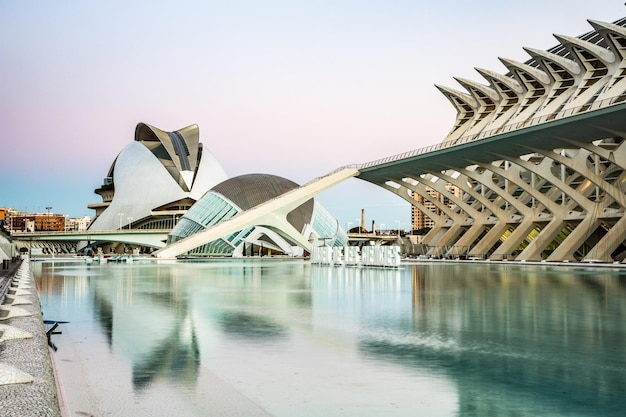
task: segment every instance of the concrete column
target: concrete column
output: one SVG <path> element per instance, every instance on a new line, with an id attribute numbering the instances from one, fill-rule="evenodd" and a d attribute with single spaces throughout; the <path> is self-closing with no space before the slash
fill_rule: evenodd
<path id="1" fill-rule="evenodd" d="M 584 259 L 587 260 L 594 260 L 599 259 L 609 261 L 608 257 L 612 252 L 616 250 L 618 246 L 626 240 L 626 217 L 621 217 L 607 233 L 603 238 L 599 240 L 596 244 L 587 254 Z"/>
<path id="2" fill-rule="evenodd" d="M 575 261 L 574 253 L 585 241 L 589 236 L 589 234 L 595 230 L 600 223 L 597 217 L 593 216 L 588 216 L 580 222 L 564 241 L 559 245 L 547 259 L 549 261 L 561 261 L 566 260 L 571 261 Z M 610 261 L 610 253 L 603 255 L 603 260 Z"/>

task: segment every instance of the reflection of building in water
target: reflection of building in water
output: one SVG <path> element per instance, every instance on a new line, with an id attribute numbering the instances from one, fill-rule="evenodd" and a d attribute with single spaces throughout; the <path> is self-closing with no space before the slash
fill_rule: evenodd
<path id="1" fill-rule="evenodd" d="M 318 333 L 329 335 L 335 340 L 350 345 L 357 343 L 360 335 L 354 333 L 354 329 L 360 329 L 365 333 L 384 327 L 385 316 L 399 317 L 406 317 L 406 324 L 410 325 L 411 316 L 407 314 L 407 301 L 411 294 L 411 284 L 409 280 L 403 279 L 401 270 L 395 269 L 348 267 L 338 267 L 318 265 L 311 265 L 312 314 L 312 322 Z"/>
<path id="2" fill-rule="evenodd" d="M 115 279 L 94 280 L 94 304 L 96 317 L 101 325 L 112 349 L 119 352 L 126 352 L 133 364 L 133 387 L 139 390 L 162 378 L 171 379 L 183 384 L 194 385 L 197 379 L 200 361 L 199 348 L 194 325 L 186 300 L 176 291 L 177 277 L 172 276 L 168 273 L 160 273 L 151 280 L 149 288 L 144 288 L 147 282 L 139 280 L 134 281 L 131 274 L 125 278 Z"/>
<path id="3" fill-rule="evenodd" d="M 412 330 L 398 327 L 397 332 L 369 332 L 359 343 L 363 354 L 403 365 L 445 374 L 453 378 L 459 387 L 459 415 L 509 415 L 511 409 L 497 409 L 498 404 L 518 404 L 530 411 L 528 415 L 541 415 L 549 409 L 562 416 L 588 406 L 591 414 L 598 406 L 623 408 L 626 404 L 619 386 L 625 378 L 622 364 L 626 363 L 626 353 L 620 347 L 626 343 L 622 336 L 613 330 L 622 326 L 622 319 L 626 316 L 625 285 L 615 273 L 593 271 L 588 274 L 553 268 L 500 268 L 479 267 L 473 275 L 466 264 L 416 265 L 412 272 Z M 537 392 L 545 394 L 545 401 L 537 401 Z M 598 405 L 598 398 L 606 402 Z"/>
<path id="4" fill-rule="evenodd" d="M 200 361 L 199 349 L 194 327 L 190 316 L 187 314 L 181 324 L 173 329 L 164 338 L 157 342 L 151 352 L 133 363 L 133 386 L 138 390 L 150 385 L 154 381 L 160 378 L 167 378 L 192 385 L 196 383 Z"/>
<path id="5" fill-rule="evenodd" d="M 286 354 L 267 362 L 279 369 L 286 363 L 308 365 L 327 357 L 348 358 L 351 366 L 358 362 L 368 370 L 394 369 L 394 375 L 408 375 L 412 381 L 428 381 L 410 390 L 447 392 L 458 415 L 494 416 L 505 415 L 545 415 L 547 409 L 555 415 L 620 415 L 626 404 L 621 388 L 626 380 L 623 321 L 626 316 L 626 283 L 618 273 L 531 266 L 466 263 L 436 263 L 408 266 L 398 270 L 312 266 L 304 262 L 267 261 L 251 262 L 178 263 L 174 265 L 125 265 L 89 266 L 96 274 L 80 276 L 72 269 L 68 278 L 58 278 L 68 272 L 45 267 L 50 272 L 38 281 L 39 289 L 63 302 L 88 303 L 95 299 L 98 320 L 104 326 L 113 353 L 133 364 L 132 382 L 137 390 L 162 382 L 194 388 L 204 373 L 200 371 L 200 360 L 228 357 L 240 364 L 241 356 L 230 356 L 231 350 L 263 360 L 267 352 Z M 301 355 L 310 345 L 312 356 Z M 247 370 L 245 363 L 239 369 L 244 375 Z M 202 365 L 211 371 L 210 361 Z M 233 365 L 227 360 L 220 365 Z"/>
<path id="6" fill-rule="evenodd" d="M 191 386 L 196 385 L 201 361 L 201 351 L 209 349 L 219 340 L 230 339 L 239 344 L 243 339 L 248 343 L 262 343 L 283 341 L 290 336 L 286 323 L 291 317 L 287 314 L 296 306 L 302 306 L 302 311 L 310 311 L 311 299 L 303 276 L 304 262 L 285 262 L 268 260 L 262 264 L 275 263 L 270 272 L 256 263 L 240 264 L 240 269 L 229 263 L 223 267 L 211 265 L 211 286 L 206 284 L 207 264 L 196 269 L 191 262 L 187 267 L 145 265 L 151 275 L 145 276 L 139 264 L 106 278 L 91 281 L 94 297 L 95 313 L 112 350 L 129 358 L 133 365 L 133 387 L 139 390 L 161 379 L 167 379 Z M 275 312 L 284 312 L 284 318 Z"/>
<path id="7" fill-rule="evenodd" d="M 282 339 L 288 335 L 287 327 L 280 324 L 275 321 L 257 314 L 252 314 L 248 312 L 242 312 L 224 311 L 219 319 L 219 322 L 223 331 L 231 336 L 246 339 L 251 339 L 260 341 Z"/>
<path id="8" fill-rule="evenodd" d="M 269 259 L 261 262 L 229 263 L 220 274 L 227 274 L 211 282 L 212 288 L 210 298 L 202 294 L 205 287 L 203 280 L 193 281 L 187 289 L 194 295 L 190 302 L 193 304 L 194 316 L 204 321 L 198 324 L 199 328 L 213 328 L 222 337 L 236 343 L 263 343 L 284 342 L 290 335 L 288 323 L 293 317 L 288 313 L 295 309 L 309 315 L 311 298 L 306 277 L 304 262 L 287 262 Z"/>

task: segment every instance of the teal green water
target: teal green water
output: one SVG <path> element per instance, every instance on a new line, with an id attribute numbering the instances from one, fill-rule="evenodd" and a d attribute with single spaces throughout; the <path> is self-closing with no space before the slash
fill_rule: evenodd
<path id="1" fill-rule="evenodd" d="M 70 415 L 149 416 L 253 416 L 620 416 L 626 414 L 626 276 L 614 270 L 474 263 L 405 265 L 399 270 L 313 266 L 301 261 L 274 261 L 268 260 L 87 265 L 76 263 L 33 263 L 45 319 L 69 320 L 53 338 L 58 350 L 53 354 L 63 390 L 65 406 Z"/>

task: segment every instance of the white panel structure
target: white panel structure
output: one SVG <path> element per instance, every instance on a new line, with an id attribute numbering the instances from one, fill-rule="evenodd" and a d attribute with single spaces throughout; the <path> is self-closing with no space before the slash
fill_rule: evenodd
<path id="1" fill-rule="evenodd" d="M 613 262 L 626 260 L 626 24 L 626 17 L 612 23 L 589 21 L 594 30 L 577 37 L 554 35 L 559 44 L 546 51 L 524 47 L 530 58 L 524 63 L 500 57 L 508 72 L 502 74 L 484 69 L 476 69 L 489 85 L 459 78 L 455 79 L 465 91 L 437 86 L 457 111 L 457 118 L 448 136 L 439 144 L 359 165 L 359 177 L 378 185 L 403 198 L 428 218 L 432 227 L 422 240 L 420 253 L 433 257 L 488 259 L 492 260 Z M 370 262 L 369 255 L 364 255 L 364 263 Z"/>

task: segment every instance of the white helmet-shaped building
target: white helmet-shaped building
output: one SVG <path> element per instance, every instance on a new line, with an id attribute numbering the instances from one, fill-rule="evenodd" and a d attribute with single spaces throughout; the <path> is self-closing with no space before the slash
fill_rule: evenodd
<path id="1" fill-rule="evenodd" d="M 144 123 L 139 123 L 136 128 L 134 141 L 127 145 L 119 154 L 112 165 L 102 187 L 94 191 L 102 197 L 102 203 L 92 204 L 88 207 L 96 210 L 96 217 L 89 230 L 113 230 L 122 228 L 171 229 L 176 221 L 210 188 L 226 179 L 227 175 L 221 165 L 214 157 L 199 141 L 199 128 L 195 124 L 173 132 L 167 132 Z"/>
<path id="2" fill-rule="evenodd" d="M 304 249 L 296 243 L 300 241 L 323 240 L 329 246 L 343 246 L 348 242 L 347 236 L 335 218 L 316 200 L 312 198 L 290 211 L 280 222 L 264 223 L 262 219 L 256 224 L 209 242 L 199 241 L 194 249 L 186 253 L 187 256 L 249 256 L 259 254 L 283 254 L 293 256 L 304 256 Z M 180 241 L 224 221 L 299 187 L 295 182 L 278 176 L 266 174 L 248 174 L 229 179 L 215 186 L 200 199 L 177 224 L 170 234 L 170 243 Z"/>

